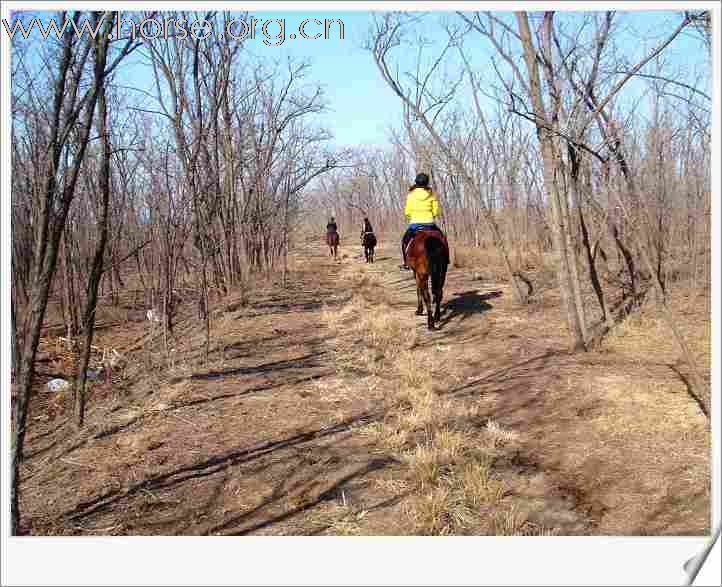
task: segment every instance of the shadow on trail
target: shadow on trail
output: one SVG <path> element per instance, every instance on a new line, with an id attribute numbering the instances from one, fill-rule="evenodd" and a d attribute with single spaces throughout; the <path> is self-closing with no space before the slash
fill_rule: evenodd
<path id="1" fill-rule="evenodd" d="M 442 326 L 459 317 L 462 322 L 472 315 L 482 313 L 493 308 L 491 304 L 486 303 L 486 300 L 493 299 L 502 295 L 502 291 L 494 291 L 480 294 L 477 289 L 453 294 L 454 297 L 448 300 L 444 305 L 444 312 L 440 324 Z"/>
<path id="2" fill-rule="evenodd" d="M 541 371 L 555 367 L 549 360 L 569 355 L 567 351 L 553 349 L 528 359 L 503 367 L 483 376 L 470 381 L 463 385 L 449 390 L 446 394 L 456 396 L 463 396 L 480 394 L 490 387 L 496 390 L 508 391 L 518 388 L 526 388 L 529 381 L 538 377 Z"/>
<path id="3" fill-rule="evenodd" d="M 254 447 L 232 450 L 195 463 L 188 464 L 162 474 L 150 476 L 121 489 L 113 489 L 91 499 L 80 503 L 64 514 L 66 520 L 76 523 L 106 512 L 118 503 L 123 503 L 124 509 L 128 509 L 132 500 L 152 491 L 166 490 L 182 486 L 195 480 L 228 473 L 231 468 L 243 466 L 283 450 L 301 448 L 305 450 L 311 448 L 310 442 L 347 431 L 353 426 L 370 423 L 383 417 L 382 412 L 370 413 L 366 412 L 318 429 L 299 433 L 283 438 L 262 443 Z M 373 459 L 367 466 L 338 480 L 334 485 L 317 495 L 315 502 L 327 499 L 332 490 L 352 478 L 378 468 L 382 464 L 379 459 Z M 237 525 L 241 520 L 232 519 L 215 526 L 208 531 L 215 532 Z M 287 493 L 275 488 L 272 497 L 276 500 Z M 256 526 L 261 527 L 280 520 L 273 519 Z M 263 504 L 254 510 L 269 504 L 265 499 Z M 152 520 L 145 520 L 144 524 L 152 524 Z M 251 513 L 248 512 L 241 517 L 245 519 Z M 324 468 L 324 476 L 330 471 Z M 272 458 L 267 465 L 274 464 Z M 253 529 L 247 527 L 246 532 Z"/>
<path id="4" fill-rule="evenodd" d="M 286 478 L 277 484 L 270 495 L 255 507 L 238 515 L 232 517 L 208 530 L 205 534 L 238 535 L 246 535 L 284 521 L 309 510 L 319 505 L 323 502 L 336 499 L 341 496 L 342 489 L 351 482 L 375 471 L 382 469 L 395 461 L 389 458 L 372 457 L 369 461 L 355 468 L 351 471 L 329 483 L 326 473 L 315 473 L 303 475 L 298 479 L 291 481 L 295 476 L 295 471 L 291 471 Z M 266 515 L 260 520 L 249 525 L 243 525 L 263 510 L 275 504 L 282 507 L 284 501 L 292 494 L 298 494 L 299 490 L 301 498 L 309 491 L 297 506 L 270 516 Z"/>
<path id="5" fill-rule="evenodd" d="M 221 394 L 210 397 L 189 401 L 175 405 L 165 411 L 170 412 L 181 409 L 219 401 L 227 399 L 242 397 L 284 386 L 292 388 L 293 386 L 318 380 L 333 375 L 335 371 L 327 371 L 318 374 L 302 377 L 292 380 L 284 380 L 261 385 L 249 388 L 239 392 Z"/>
<path id="6" fill-rule="evenodd" d="M 268 373 L 280 370 L 293 369 L 303 369 L 324 366 L 316 360 L 327 353 L 323 351 L 287 360 L 283 360 L 266 363 L 253 367 L 238 367 L 198 374 L 191 375 L 188 379 L 195 380 L 210 380 L 235 375 L 246 375 L 264 373 Z M 175 383 L 177 380 L 171 380 L 170 383 Z"/>

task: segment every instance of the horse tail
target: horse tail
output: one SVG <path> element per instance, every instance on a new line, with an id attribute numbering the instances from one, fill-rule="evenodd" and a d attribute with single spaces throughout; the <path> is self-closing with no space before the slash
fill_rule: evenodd
<path id="1" fill-rule="evenodd" d="M 425 249 L 429 264 L 429 269 L 431 280 L 432 291 L 437 291 L 443 288 L 446 270 L 449 262 L 448 256 L 445 245 L 439 238 L 433 237 L 427 237 L 424 242 Z"/>

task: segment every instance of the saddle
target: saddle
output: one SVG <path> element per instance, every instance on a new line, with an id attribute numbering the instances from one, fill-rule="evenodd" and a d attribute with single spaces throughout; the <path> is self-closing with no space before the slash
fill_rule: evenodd
<path id="1" fill-rule="evenodd" d="M 410 248 L 417 236 L 422 233 L 426 233 L 428 237 L 431 236 L 435 237 L 439 239 L 443 242 L 445 247 L 448 255 L 449 248 L 447 239 L 444 233 L 440 229 L 434 228 L 420 228 L 415 230 L 412 237 L 407 244 L 403 255 L 407 255 Z"/>

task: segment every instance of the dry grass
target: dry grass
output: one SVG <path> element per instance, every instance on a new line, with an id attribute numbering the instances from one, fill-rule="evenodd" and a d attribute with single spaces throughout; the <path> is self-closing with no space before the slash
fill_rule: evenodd
<path id="1" fill-rule="evenodd" d="M 667 348 L 671 351 L 673 342 L 667 329 L 660 319 L 645 312 L 641 311 L 631 315 L 615 328 L 606 339 L 606 348 L 616 352 L 624 352 L 630 350 L 642 350 L 646 348 L 661 350 Z"/>
<path id="2" fill-rule="evenodd" d="M 501 257 L 495 247 L 476 247 L 468 245 L 462 245 L 456 244 L 451 249 L 451 265 L 453 268 L 476 269 L 475 276 L 477 279 L 497 281 L 506 279 L 506 275 Z"/>
<path id="3" fill-rule="evenodd" d="M 384 449 L 397 453 L 403 450 L 407 445 L 410 438 L 410 434 L 408 430 L 385 422 L 374 422 L 358 429 L 360 435 L 371 439 L 373 443 Z"/>
<path id="4" fill-rule="evenodd" d="M 470 526 L 473 522 L 474 517 L 472 512 L 451 488 L 444 486 L 437 486 L 417 497 L 407 504 L 405 510 L 414 525 L 415 533 L 423 535 L 449 535 L 463 533 L 464 529 Z"/>
<path id="5" fill-rule="evenodd" d="M 503 497 L 504 489 L 502 482 L 492 476 L 490 459 L 472 454 L 460 459 L 462 451 L 457 442 L 464 444 L 469 440 L 458 434 L 445 450 L 436 446 L 417 448 L 411 459 L 415 481 L 422 492 L 405 506 L 405 511 L 412 521 L 416 534 L 432 535 L 464 534 L 483 526 L 490 507 L 497 507 Z M 501 511 L 496 514 L 492 530 L 497 533 L 519 532 L 521 524 L 514 512 Z M 449 463 L 458 459 L 457 465 Z"/>
<path id="6" fill-rule="evenodd" d="M 410 485 L 407 479 L 394 477 L 390 478 L 378 478 L 373 481 L 374 487 L 387 493 L 396 494 L 400 494 L 408 490 Z"/>
<path id="7" fill-rule="evenodd" d="M 463 401 L 436 393 L 439 384 L 453 378 L 459 359 L 449 356 L 450 347 L 445 343 L 420 344 L 404 316 L 385 302 L 378 303 L 379 277 L 371 269 L 364 267 L 346 276 L 354 288 L 354 296 L 340 311 L 325 313 L 325 321 L 338 337 L 334 340 L 339 381 L 346 381 L 350 389 L 358 389 L 358 374 L 371 374 L 383 382 L 381 395 L 387 411 L 384 419 L 359 428 L 357 433 L 368 440 L 372 451 L 392 455 L 405 466 L 401 478 L 377 480 L 378 489 L 398 494 L 412 491 L 404 500 L 402 510 L 408 518 L 412 533 L 423 535 L 491 534 L 498 535 L 553 535 L 557 530 L 531 524 L 514 498 L 504 498 L 510 488 L 494 469 L 494 461 L 519 446 L 520 432 L 506 428 L 493 419 L 481 419 L 480 412 L 486 410 L 476 402 Z M 479 267 L 483 279 L 501 277 L 501 264 L 494 251 L 457 247 L 457 265 Z M 527 317 L 504 312 L 496 317 L 499 326 L 515 329 L 526 323 Z M 356 533 L 353 516 L 341 516 L 330 531 L 344 536 Z"/>
<path id="8" fill-rule="evenodd" d="M 508 509 L 499 511 L 494 515 L 493 522 L 494 535 L 499 536 L 515 536 L 522 535 L 526 520 L 526 516 L 517 511 L 516 507 L 512 506 Z"/>
<path id="9" fill-rule="evenodd" d="M 409 326 L 398 318 L 388 305 L 369 302 L 362 289 L 375 285 L 375 276 L 366 271 L 360 271 L 348 277 L 356 286 L 355 295 L 339 312 L 324 312 L 324 320 L 337 335 L 334 346 L 339 381 L 348 380 L 354 369 L 386 377 L 385 396 L 388 413 L 383 421 L 371 423 L 359 429 L 358 433 L 382 451 L 394 454 L 408 468 L 404 484 L 417 488 L 418 494 L 406 502 L 405 509 L 415 533 L 433 535 L 466 533 L 484 525 L 479 516 L 489 507 L 496 507 L 504 493 L 503 483 L 492 475 L 490 454 L 514 443 L 518 435 L 489 420 L 481 432 L 460 428 L 458 423 L 473 421 L 478 408 L 444 398 L 435 393 L 433 366 L 446 362 L 448 348 L 438 344 L 427 348 L 415 348 L 415 334 L 409 338 Z M 349 528 L 344 517 L 334 531 L 343 534 L 353 533 L 353 524 Z M 500 521 L 499 529 L 507 531 Z"/>
<path id="10" fill-rule="evenodd" d="M 454 243 L 451 249 L 451 267 L 472 270 L 475 278 L 488 281 L 504 281 L 508 279 L 503 260 L 496 247 L 491 244 L 483 244 L 479 247 L 467 244 Z M 537 250 L 513 245 L 507 252 L 512 265 L 524 271 L 535 270 L 543 277 L 543 281 L 547 281 L 556 274 L 557 260 L 553 252 L 545 252 L 540 254 Z"/>
<path id="11" fill-rule="evenodd" d="M 488 418 L 485 429 L 486 435 L 490 441 L 492 447 L 497 448 L 504 447 L 514 443 L 518 438 L 518 433 L 511 430 L 506 430 L 497 423 L 491 419 Z"/>
<path id="12" fill-rule="evenodd" d="M 660 309 L 648 303 L 643 309 L 629 316 L 611 332 L 605 340 L 607 350 L 624 353 L 667 353 L 679 356 L 680 352 L 669 328 L 661 317 Z M 681 319 L 678 327 L 701 367 L 709 372 L 711 361 L 711 323 L 707 299 L 690 300 L 685 296 L 683 288 L 678 288 L 674 293 L 670 294 L 668 304 L 673 306 Z M 690 319 L 689 313 L 695 314 L 698 319 Z M 705 320 L 700 320 L 698 316 L 706 316 Z"/>
<path id="13" fill-rule="evenodd" d="M 503 484 L 499 480 L 492 478 L 490 458 L 483 458 L 467 462 L 454 471 L 454 485 L 458 487 L 466 503 L 477 509 L 487 504 L 497 504 L 501 499 L 504 492 Z"/>
<path id="14" fill-rule="evenodd" d="M 323 310 L 322 319 L 336 336 L 331 349 L 335 356 L 336 368 L 340 374 L 355 375 L 362 373 L 377 375 L 386 369 L 403 350 L 413 347 L 416 342 L 415 333 L 410 335 L 404 322 L 395 316 L 391 308 L 386 304 L 371 303 L 362 295 L 357 294 L 339 310 Z"/>
<path id="15" fill-rule="evenodd" d="M 362 522 L 368 512 L 364 509 L 359 510 L 347 504 L 338 503 L 334 503 L 317 516 L 311 516 L 310 521 L 315 524 L 324 528 L 324 534 L 335 536 L 358 536 L 363 534 Z"/>
<path id="16" fill-rule="evenodd" d="M 422 489 L 439 481 L 441 475 L 446 469 L 457 461 L 461 455 L 467 440 L 464 434 L 447 428 L 443 428 L 427 434 L 427 441 L 402 454 L 402 459 L 409 466 L 412 481 Z"/>
<path id="17" fill-rule="evenodd" d="M 426 356 L 422 353 L 408 350 L 403 350 L 397 357 L 394 364 L 396 370 L 406 386 L 417 388 L 426 388 L 430 387 L 432 380 L 432 376 L 428 366 L 429 364 Z"/>

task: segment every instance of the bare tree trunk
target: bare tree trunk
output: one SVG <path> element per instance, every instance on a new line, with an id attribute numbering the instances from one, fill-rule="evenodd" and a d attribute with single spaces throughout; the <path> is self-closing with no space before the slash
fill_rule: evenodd
<path id="1" fill-rule="evenodd" d="M 74 272 L 72 261 L 70 248 L 67 243 L 68 235 L 67 230 L 61 239 L 61 258 L 63 274 L 63 285 L 61 299 L 63 313 L 65 325 L 66 336 L 69 342 L 78 334 L 79 330 L 78 317 L 76 307 L 76 298 L 74 288 Z"/>
<path id="2" fill-rule="evenodd" d="M 582 241 L 586 253 L 590 279 L 599 303 L 602 314 L 602 322 L 607 324 L 608 318 L 605 296 L 600 282 L 596 265 L 596 254 L 598 249 L 593 250 L 591 245 L 582 207 L 580 204 L 578 210 L 580 225 L 582 233 Z"/>
<path id="3" fill-rule="evenodd" d="M 566 228 L 565 243 L 567 264 L 569 268 L 569 279 L 571 283 L 574 303 L 572 303 L 581 329 L 582 337 L 585 347 L 589 342 L 589 338 L 587 328 L 585 306 L 582 298 L 581 287 L 578 271 L 578 250 L 576 232 L 572 216 L 569 209 L 569 200 L 566 193 L 560 193 L 560 200 L 561 210 Z M 575 205 L 580 206 L 579 201 L 576 181 L 572 181 L 572 195 Z M 562 155 L 558 152 L 557 156 L 560 160 Z"/>
<path id="4" fill-rule="evenodd" d="M 85 339 L 78 380 L 74 383 L 74 410 L 77 428 L 82 428 L 85 416 L 87 370 L 89 362 L 94 331 L 99 283 L 102 275 L 104 255 L 108 236 L 108 215 L 110 196 L 110 168 L 111 148 L 108 124 L 108 112 L 105 85 L 102 80 L 106 64 L 109 34 L 112 29 L 114 14 L 106 22 L 106 30 L 95 48 L 95 78 L 98 85 L 98 129 L 102 142 L 103 150 L 99 178 L 99 187 L 102 199 L 98 241 L 96 247 L 88 283 L 86 306 L 83 321 Z"/>
<path id="5" fill-rule="evenodd" d="M 566 311 L 568 328 L 571 336 L 571 350 L 586 350 L 585 326 L 583 322 L 583 314 L 579 305 L 578 283 L 574 284 L 573 280 L 576 276 L 576 267 L 571 266 L 575 261 L 570 241 L 570 227 L 568 223 L 568 208 L 561 202 L 562 198 L 566 198 L 566 194 L 560 194 L 559 183 L 562 174 L 560 155 L 555 147 L 555 138 L 552 132 L 552 124 L 548 119 L 542 96 L 542 88 L 538 65 L 538 56 L 534 47 L 526 13 L 516 13 L 520 36 L 524 51 L 524 56 L 529 78 L 529 94 L 533 107 L 542 156 L 544 184 L 550 200 L 552 213 L 552 231 L 555 248 L 559 258 L 559 286 Z M 545 13 L 545 35 L 550 35 L 551 14 Z M 552 67 L 547 55 L 547 69 Z"/>
<path id="6" fill-rule="evenodd" d="M 595 251 L 592 250 L 587 227 L 584 216 L 579 177 L 581 163 L 579 159 L 579 155 L 575 147 L 568 143 L 567 148 L 569 156 L 570 168 L 569 172 L 573 198 L 577 209 L 582 238 L 582 244 L 586 253 L 587 265 L 590 279 L 599 303 L 602 314 L 602 323 L 607 322 L 607 311 L 604 293 L 597 273 Z M 585 340 L 589 341 L 587 332 L 584 332 Z M 577 304 L 582 304 L 581 296 L 579 296 Z M 575 281 L 579 282 L 578 275 Z"/>
<path id="7" fill-rule="evenodd" d="M 20 345 L 19 341 L 17 325 L 17 316 L 15 288 L 11 288 L 11 334 L 10 332 L 11 340 L 11 380 L 15 382 L 17 375 L 17 371 Z"/>

